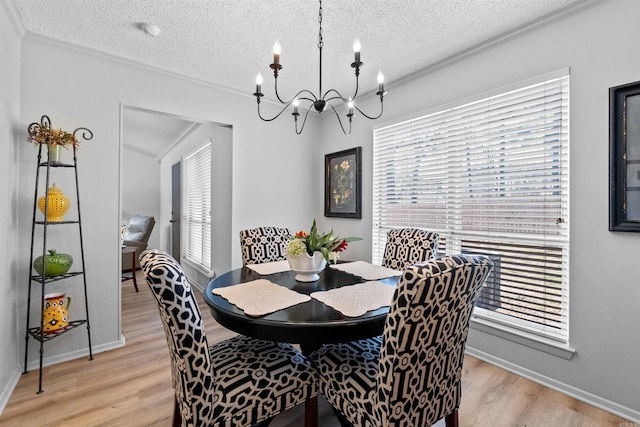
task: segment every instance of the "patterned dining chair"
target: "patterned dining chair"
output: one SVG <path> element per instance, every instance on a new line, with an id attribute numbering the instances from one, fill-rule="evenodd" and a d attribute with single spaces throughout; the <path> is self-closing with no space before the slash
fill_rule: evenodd
<path id="1" fill-rule="evenodd" d="M 286 260 L 285 250 L 291 234 L 289 228 L 267 227 L 260 227 L 258 228 L 248 229 L 240 231 L 240 239 L 242 254 L 243 266 L 249 264 L 258 264 L 270 262 Z"/>
<path id="2" fill-rule="evenodd" d="M 420 229 L 410 228 L 404 228 L 390 230 L 387 235 L 387 240 L 381 266 L 402 271 L 409 266 L 424 262 L 436 256 L 438 249 L 439 234 Z"/>
<path id="3" fill-rule="evenodd" d="M 491 259 L 483 256 L 456 255 L 435 258 L 422 265 L 409 266 L 403 273 L 393 299 L 382 336 L 343 344 L 327 344 L 310 356 L 319 374 L 320 390 L 334 409 L 342 426 L 375 427 L 400 426 L 428 426 L 445 417 L 446 427 L 457 426 L 461 392 L 462 364 L 471 314 L 483 283 L 493 266 Z"/>
<path id="4" fill-rule="evenodd" d="M 240 335 L 208 346 L 200 311 L 190 286 L 179 265 L 170 255 L 158 250 L 149 250 L 142 253 L 140 260 L 147 283 L 155 297 L 165 332 L 170 353 L 175 401 L 172 425 L 190 427 L 267 425 L 271 418 L 284 411 L 317 396 L 317 376 L 308 359 L 290 345 L 255 339 Z"/>

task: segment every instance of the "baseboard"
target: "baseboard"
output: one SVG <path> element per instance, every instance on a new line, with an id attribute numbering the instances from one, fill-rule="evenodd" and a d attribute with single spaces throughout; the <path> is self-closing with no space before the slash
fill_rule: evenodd
<path id="1" fill-rule="evenodd" d="M 192 288 L 194 288 L 202 293 L 204 293 L 206 287 L 204 287 L 199 283 L 195 281 L 192 281 L 188 279 L 190 284 L 192 285 Z"/>
<path id="2" fill-rule="evenodd" d="M 623 406 L 585 391 L 558 381 L 552 378 L 545 376 L 489 354 L 467 346 L 466 353 L 472 356 L 503 369 L 528 379 L 549 388 L 605 411 L 625 419 L 636 424 L 640 424 L 640 412 Z"/>
<path id="3" fill-rule="evenodd" d="M 2 414 L 21 376 L 21 373 L 19 369 L 16 369 L 13 374 L 9 380 L 5 385 L 0 392 L 0 415 Z"/>
<path id="4" fill-rule="evenodd" d="M 17 368 L 8 382 L 0 391 L 0 415 L 2 414 L 22 374 L 23 373 Z M 88 348 L 72 352 L 66 353 L 43 359 L 43 367 L 52 365 L 88 356 L 89 354 Z M 93 355 L 125 346 L 125 338 L 122 334 L 119 340 L 104 344 L 95 346 L 93 346 L 92 351 Z M 27 362 L 28 371 L 39 369 L 39 360 Z"/>
<path id="5" fill-rule="evenodd" d="M 79 350 L 43 358 L 43 367 L 49 366 L 84 357 L 88 357 L 89 353 L 89 348 L 84 348 Z M 92 346 L 92 353 L 93 355 L 123 347 L 125 344 L 125 338 L 122 334 L 119 340 L 99 345 Z M 39 369 L 39 360 L 32 360 L 27 363 L 28 371 L 36 370 Z"/>

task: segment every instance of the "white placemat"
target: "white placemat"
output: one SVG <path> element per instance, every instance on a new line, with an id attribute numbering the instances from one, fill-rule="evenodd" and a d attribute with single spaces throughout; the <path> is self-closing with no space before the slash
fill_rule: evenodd
<path id="1" fill-rule="evenodd" d="M 373 264 L 363 261 L 354 261 L 356 262 L 333 264 L 331 264 L 330 267 L 361 277 L 366 280 L 377 280 L 390 277 L 400 276 L 402 275 L 402 271 L 391 269 Z"/>
<path id="2" fill-rule="evenodd" d="M 249 268 L 261 275 L 268 275 L 282 272 L 291 270 L 288 260 L 280 261 L 258 264 L 249 264 L 245 266 Z"/>
<path id="3" fill-rule="evenodd" d="M 213 293 L 221 296 L 242 310 L 248 315 L 253 316 L 261 316 L 267 314 L 301 303 L 308 301 L 311 299 L 308 295 L 301 294 L 287 288 L 264 279 L 257 279 L 257 280 L 221 288 L 214 289 Z"/>
<path id="4" fill-rule="evenodd" d="M 346 316 L 353 317 L 361 316 L 368 311 L 377 309 L 391 304 L 396 287 L 375 281 L 366 282 L 342 287 L 326 291 L 320 291 L 311 293 L 311 297 L 318 300 L 342 313 Z"/>

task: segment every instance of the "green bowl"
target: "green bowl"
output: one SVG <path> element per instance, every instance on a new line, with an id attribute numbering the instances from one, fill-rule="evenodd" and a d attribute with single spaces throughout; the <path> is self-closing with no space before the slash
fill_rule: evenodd
<path id="1" fill-rule="evenodd" d="M 43 263 L 43 258 L 41 255 L 34 261 L 33 266 L 37 273 L 42 276 L 43 274 L 49 277 L 54 277 L 66 274 L 69 270 L 73 262 L 73 258 L 67 254 L 58 254 L 55 249 L 49 250 L 49 255 L 45 255 Z M 44 269 L 42 268 L 44 263 Z"/>

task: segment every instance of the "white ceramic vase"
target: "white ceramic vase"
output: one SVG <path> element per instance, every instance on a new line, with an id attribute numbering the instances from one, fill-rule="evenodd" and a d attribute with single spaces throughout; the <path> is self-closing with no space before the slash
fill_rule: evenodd
<path id="1" fill-rule="evenodd" d="M 321 252 L 317 251 L 311 256 L 305 253 L 297 257 L 286 257 L 292 270 L 297 273 L 294 280 L 302 282 L 313 282 L 319 280 L 319 272 L 323 271 L 326 266 L 326 261 Z"/>
<path id="2" fill-rule="evenodd" d="M 47 144 L 48 148 L 48 160 L 50 164 L 57 165 L 61 164 L 61 154 L 62 146 L 56 144 L 56 145 Z"/>

